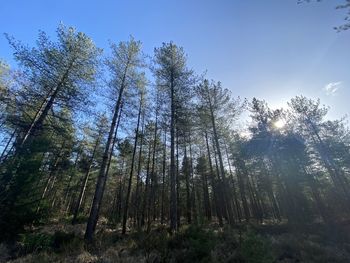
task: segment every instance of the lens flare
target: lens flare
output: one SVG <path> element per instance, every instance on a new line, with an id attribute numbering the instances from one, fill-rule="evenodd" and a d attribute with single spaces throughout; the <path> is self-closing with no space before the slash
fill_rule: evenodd
<path id="1" fill-rule="evenodd" d="M 284 120 L 280 119 L 278 120 L 274 123 L 274 126 L 279 129 L 283 128 L 285 126 L 286 122 Z"/>

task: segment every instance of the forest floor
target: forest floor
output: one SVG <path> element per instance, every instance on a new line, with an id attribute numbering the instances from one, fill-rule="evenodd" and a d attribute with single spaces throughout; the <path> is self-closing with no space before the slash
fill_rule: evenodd
<path id="1" fill-rule="evenodd" d="M 284 223 L 259 225 L 251 223 L 234 227 L 225 227 L 221 228 L 215 224 L 196 226 L 183 226 L 176 235 L 170 235 L 166 227 L 162 226 L 157 226 L 147 233 L 142 231 L 129 233 L 125 236 L 121 236 L 121 230 L 107 225 L 106 220 L 101 220 L 93 244 L 86 245 L 83 239 L 85 224 L 70 225 L 68 220 L 55 221 L 48 224 L 33 228 L 20 236 L 20 240 L 11 244 L 0 244 L 0 262 L 39 262 L 75 262 L 84 263 L 140 262 L 250 262 L 254 263 L 283 262 L 350 262 L 350 222 L 344 222 L 330 227 L 320 224 L 315 224 L 299 226 L 292 226 Z"/>

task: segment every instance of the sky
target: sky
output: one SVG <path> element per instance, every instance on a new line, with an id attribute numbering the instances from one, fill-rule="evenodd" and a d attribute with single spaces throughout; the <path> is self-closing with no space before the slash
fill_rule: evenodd
<path id="1" fill-rule="evenodd" d="M 284 107 L 289 99 L 297 95 L 304 95 L 311 98 L 320 98 L 323 104 L 330 106 L 329 119 L 339 118 L 350 113 L 349 107 L 350 97 L 350 30 L 338 33 L 332 28 L 344 23 L 345 11 L 334 8 L 346 0 L 324 0 L 320 2 L 297 4 L 297 0 L 128 0 L 3 0 L 0 7 L 0 33 L 7 33 L 27 44 L 33 46 L 40 30 L 44 31 L 54 38 L 56 28 L 60 22 L 74 27 L 90 36 L 97 45 L 109 53 L 109 41 L 116 42 L 126 40 L 131 36 L 143 42 L 143 51 L 151 56 L 154 48 L 159 46 L 164 42 L 172 41 L 178 45 L 183 47 L 188 56 L 188 66 L 199 74 L 206 72 L 207 78 L 222 82 L 223 86 L 231 90 L 233 95 L 250 99 L 254 97 L 266 100 L 272 108 Z M 0 34 L 0 57 L 12 66 L 16 66 L 11 50 L 5 37 Z"/>

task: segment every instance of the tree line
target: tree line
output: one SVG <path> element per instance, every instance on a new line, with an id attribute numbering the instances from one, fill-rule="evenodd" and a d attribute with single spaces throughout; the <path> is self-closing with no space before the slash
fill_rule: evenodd
<path id="1" fill-rule="evenodd" d="M 331 121 L 326 118 L 328 109 L 318 100 L 297 96 L 289 101 L 286 109 L 271 109 L 265 101 L 254 98 L 250 101 L 235 97 L 219 82 L 200 76 L 188 67 L 186 54 L 182 48 L 171 42 L 155 48 L 150 62 L 142 51 L 142 43 L 133 39 L 110 45 L 110 55 L 105 55 L 86 34 L 77 31 L 73 28 L 60 25 L 57 29 L 57 39 L 51 40 L 45 32 L 40 32 L 36 47 L 30 47 L 7 35 L 19 67 L 12 69 L 3 61 L 0 67 L 0 131 L 2 143 L 0 161 L 0 230 L 3 240 L 12 238 L 26 228 L 47 223 L 53 218 L 69 218 L 72 224 L 86 223 L 85 240 L 92 241 L 99 222 L 105 222 L 119 229 L 123 234 L 136 230 L 148 231 L 156 225 L 168 225 L 170 233 L 175 233 L 181 225 L 192 224 L 234 225 L 248 223 L 284 223 L 299 225 L 316 222 L 330 224 L 348 218 L 349 212 L 350 135 L 345 119 Z M 243 133 L 235 124 L 242 112 L 249 112 L 250 121 Z"/>

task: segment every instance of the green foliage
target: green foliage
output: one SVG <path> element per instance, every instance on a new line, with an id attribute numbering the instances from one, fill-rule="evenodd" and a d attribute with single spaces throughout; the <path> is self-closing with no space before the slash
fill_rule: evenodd
<path id="1" fill-rule="evenodd" d="M 239 253 L 238 246 L 239 248 L 238 239 L 239 239 L 237 231 L 229 227 L 224 227 L 223 231 L 218 233 L 218 239 L 217 243 L 215 247 L 211 252 L 211 258 L 212 262 L 239 262 Z"/>
<path id="2" fill-rule="evenodd" d="M 211 258 L 211 252 L 217 244 L 218 240 L 217 235 L 211 230 L 204 229 L 197 226 L 190 226 L 171 236 L 166 228 L 159 228 L 148 233 L 141 232 L 134 235 L 133 238 L 136 243 L 135 251 L 142 249 L 148 258 L 152 255 L 161 255 L 161 257 L 165 262 L 173 260 L 177 262 L 210 262 Z"/>
<path id="3" fill-rule="evenodd" d="M 86 215 L 80 214 L 76 217 L 75 224 L 82 224 L 86 223 L 88 219 Z M 73 222 L 72 221 L 72 217 L 70 217 L 66 219 L 69 220 L 69 223 Z"/>
<path id="4" fill-rule="evenodd" d="M 45 233 L 26 233 L 20 235 L 20 243 L 21 241 L 23 251 L 21 252 L 24 254 L 32 253 L 33 252 L 37 252 L 50 249 L 54 241 L 54 240 L 53 236 Z"/>
<path id="5" fill-rule="evenodd" d="M 23 153 L 21 157 L 17 158 L 9 159 L 7 163 L 4 164 L 4 169 L 6 169 L 0 176 L 2 182 L 12 182 L 6 190 L 7 195 L 1 196 L 4 199 L 1 199 L 0 208 L 2 212 L 0 216 L 0 230 L 1 234 L 0 239 L 11 239 L 15 238 L 17 233 L 21 233 L 25 225 L 34 221 L 35 218 L 40 215 L 36 213 L 37 201 L 39 196 L 37 190 L 32 188 L 33 184 L 43 175 L 39 170 L 42 159 L 42 154 L 37 153 L 35 147 L 37 145 L 32 145 L 31 150 L 35 153 Z M 15 170 L 15 175 L 13 172 Z"/>
<path id="6" fill-rule="evenodd" d="M 267 239 L 264 238 L 256 234 L 252 231 L 248 230 L 241 245 L 240 252 L 245 262 L 254 263 L 270 263 L 274 262 L 273 257 L 271 252 L 272 250 L 271 246 Z"/>
<path id="7" fill-rule="evenodd" d="M 179 252 L 175 254 L 176 261 L 181 262 L 210 262 L 211 252 L 217 243 L 217 238 L 214 233 L 210 230 L 206 230 L 200 227 L 196 226 L 190 226 L 181 233 L 177 234 L 174 238 L 170 239 L 168 243 L 168 248 L 170 251 L 174 250 Z"/>
<path id="8" fill-rule="evenodd" d="M 343 259 L 338 252 L 331 253 L 332 245 L 319 240 L 340 240 L 341 236 L 335 230 L 334 225 L 349 218 L 349 193 L 350 133 L 344 120 L 325 121 L 328 110 L 320 101 L 300 96 L 292 98 L 287 109 L 270 109 L 266 102 L 254 98 L 249 106 L 252 121 L 248 128 L 249 135 L 243 136 L 233 128 L 232 122 L 246 106 L 246 102 L 232 98 L 230 91 L 217 82 L 204 80 L 197 87 L 193 71 L 187 68 L 187 58 L 182 48 L 172 43 L 165 43 L 155 51 L 152 69 L 155 79 L 156 103 L 145 103 L 143 110 L 141 140 L 132 145 L 132 132 L 135 107 L 133 97 L 148 85 L 141 70 L 145 64 L 140 42 L 133 40 L 111 45 L 112 56 L 105 60 L 110 92 L 102 95 L 115 105 L 112 120 L 102 114 L 94 127 L 80 129 L 80 120 L 89 121 L 75 112 L 85 107 L 94 94 L 90 92 L 98 76 L 100 51 L 86 35 L 61 25 L 57 31 L 58 40 L 53 43 L 45 33 L 40 34 L 36 48 L 30 48 L 11 38 L 9 40 L 15 51 L 15 58 L 21 66 L 15 79 L 11 70 L 0 61 L 0 137 L 11 137 L 0 159 L 0 240 L 13 241 L 20 235 L 24 253 L 43 251 L 58 252 L 81 250 L 84 243 L 76 235 L 58 231 L 54 235 L 25 233 L 26 226 L 47 224 L 59 216 L 58 223 L 68 223 L 67 217 L 74 209 L 75 223 L 89 222 L 86 238 L 91 241 L 98 221 L 110 215 L 112 223 L 118 224 L 123 216 L 125 225 L 135 219 L 143 224 L 146 217 L 149 232 L 119 236 L 116 229 L 108 229 L 107 224 L 99 224 L 93 245 L 97 255 L 106 248 L 128 239 L 127 249 L 135 247 L 147 255 L 147 261 L 160 255 L 164 261 L 195 262 L 273 262 L 271 246 L 267 239 L 248 230 L 243 236 L 235 228 L 221 228 L 226 222 L 232 227 L 239 221 L 239 227 L 246 222 L 260 222 L 255 230 L 270 236 L 285 235 L 279 227 L 262 230 L 270 223 L 285 223 L 301 232 L 317 222 L 332 227 L 332 233 L 313 233 L 318 238 L 303 242 L 304 248 L 296 240 L 290 247 L 285 247 L 281 257 L 312 261 Z M 178 219 L 183 223 L 185 217 L 203 225 L 177 228 Z M 162 215 L 161 224 L 169 220 L 172 236 L 164 226 L 153 229 Z M 209 226 L 218 222 L 220 226 L 215 232 Z M 92 199 L 91 217 L 85 217 Z M 116 131 L 120 120 L 122 132 Z M 139 150 L 137 165 L 134 157 Z M 126 186 L 128 174 L 131 182 Z M 119 146 L 114 152 L 114 142 Z M 209 225 L 204 227 L 205 217 Z M 177 169 L 182 160 L 182 169 Z M 170 156 L 167 150 L 170 142 Z"/>
<path id="9" fill-rule="evenodd" d="M 138 249 L 139 248 L 143 248 L 148 256 L 152 251 L 157 251 L 163 254 L 165 254 L 166 253 L 167 245 L 169 239 L 169 235 L 168 231 L 164 228 L 160 228 L 158 229 L 149 233 L 138 233 L 138 236 L 136 240 Z"/>
<path id="10" fill-rule="evenodd" d="M 76 237 L 74 233 L 66 233 L 62 231 L 56 231 L 53 235 L 46 233 L 25 233 L 20 235 L 20 244 L 22 245 L 21 254 L 27 254 L 35 252 L 46 251 L 52 251 L 57 253 L 62 252 L 73 252 L 78 249 L 79 250 L 82 246 L 84 244 L 82 239 Z"/>
<path id="11" fill-rule="evenodd" d="M 66 233 L 61 231 L 57 231 L 53 236 L 52 248 L 57 252 L 63 252 L 61 251 L 69 252 L 73 252 L 77 250 L 81 250 L 83 246 L 84 243 L 82 239 L 77 237 L 74 233 Z"/>

